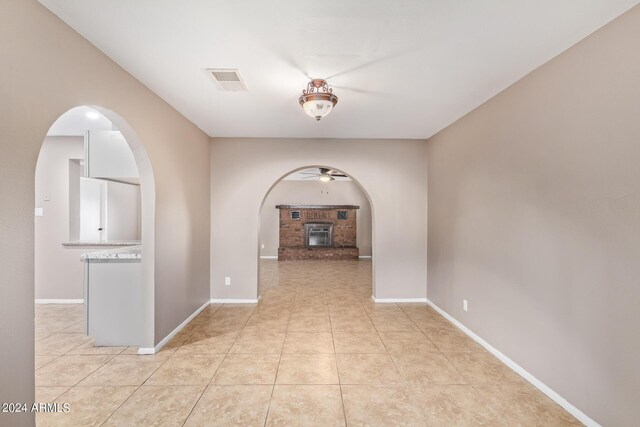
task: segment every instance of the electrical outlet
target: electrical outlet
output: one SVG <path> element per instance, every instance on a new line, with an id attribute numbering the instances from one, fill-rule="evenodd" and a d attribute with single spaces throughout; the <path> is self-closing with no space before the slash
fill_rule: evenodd
<path id="1" fill-rule="evenodd" d="M 466 299 L 463 299 L 463 309 L 466 313 L 468 310 L 468 303 Z"/>
<path id="2" fill-rule="evenodd" d="M 225 284 L 226 286 L 230 286 L 231 284 L 231 278 L 229 277 L 225 277 Z"/>

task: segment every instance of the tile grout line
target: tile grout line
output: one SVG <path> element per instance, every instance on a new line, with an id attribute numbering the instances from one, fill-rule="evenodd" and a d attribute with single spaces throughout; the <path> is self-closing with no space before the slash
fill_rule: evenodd
<path id="1" fill-rule="evenodd" d="M 228 350 L 227 352 L 218 366 L 214 372 L 212 377 L 209 381 L 205 386 L 187 415 L 181 425 L 184 426 L 202 398 L 202 397 L 211 384 L 214 379 L 216 374 L 222 365 L 228 354 Z M 177 352 L 186 342 L 192 336 L 199 330 L 201 329 L 203 325 L 199 325 L 189 337 L 180 346 L 176 351 Z M 213 317 L 224 304 L 220 304 L 215 310 L 208 318 L 208 320 L 202 324 L 206 323 L 213 318 Z M 218 354 L 216 353 L 209 353 L 212 354 Z"/>
<path id="2" fill-rule="evenodd" d="M 135 390 L 112 412 L 108 416 L 103 423 L 100 424 L 101 426 L 107 423 L 110 418 L 127 402 L 131 399 L 131 397 L 135 395 L 139 389 L 143 387 L 150 378 L 171 358 L 184 343 L 184 341 L 180 346 L 173 351 L 172 354 L 167 357 L 141 384 L 137 386 Z M 150 355 L 140 355 L 136 354 L 131 356 L 143 357 L 147 357 Z M 220 308 L 219 306 L 214 313 L 218 311 Z M 155 357 L 155 354 L 150 356 Z M 200 328 L 198 327 L 196 330 Z"/>
<path id="3" fill-rule="evenodd" d="M 333 327 L 331 318 L 331 314 L 329 311 L 329 318 L 330 328 L 332 336 L 332 343 L 334 351 L 334 356 L 336 364 L 336 370 L 338 378 L 338 385 L 339 387 L 344 419 L 345 426 L 347 425 L 346 410 L 345 406 L 344 401 L 342 386 L 342 381 L 340 375 L 340 371 L 338 368 L 338 364 L 337 360 L 338 358 L 335 349 L 335 342 L 333 336 Z"/>
<path id="4" fill-rule="evenodd" d="M 276 369 L 276 373 L 274 378 L 274 382 L 268 404 L 264 422 L 263 426 L 266 427 L 269 415 L 269 412 L 271 408 L 271 403 L 272 401 L 276 383 L 278 376 L 280 365 L 282 357 L 282 351 L 284 348 L 284 343 L 286 342 L 286 338 L 288 331 L 292 313 L 293 309 L 293 305 L 295 300 L 295 296 L 290 305 L 289 314 L 289 318 L 285 332 L 285 335 L 282 346 L 279 356 L 278 365 Z"/>

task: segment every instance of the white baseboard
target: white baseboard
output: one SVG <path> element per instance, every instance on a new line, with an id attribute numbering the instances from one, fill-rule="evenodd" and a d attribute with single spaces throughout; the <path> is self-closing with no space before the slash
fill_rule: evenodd
<path id="1" fill-rule="evenodd" d="M 260 259 L 278 259 L 278 256 L 260 256 Z"/>
<path id="2" fill-rule="evenodd" d="M 372 300 L 377 303 L 425 303 L 427 302 L 427 298 L 376 298 L 372 295 Z"/>
<path id="3" fill-rule="evenodd" d="M 138 348 L 138 355 L 143 355 L 154 354 L 160 351 L 160 349 L 192 320 L 203 310 L 210 304 L 209 300 L 200 307 L 195 311 L 177 327 L 158 343 L 155 347 L 149 348 Z"/>
<path id="4" fill-rule="evenodd" d="M 212 298 L 209 303 L 224 304 L 257 304 L 260 298 L 254 299 L 228 299 Z"/>
<path id="5" fill-rule="evenodd" d="M 84 299 L 35 299 L 35 304 L 82 304 L 84 303 Z"/>
<path id="6" fill-rule="evenodd" d="M 598 423 L 589 417 L 545 384 L 501 352 L 492 346 L 449 314 L 443 310 L 427 298 L 426 301 L 431 307 L 461 330 L 467 335 L 481 345 L 506 365 L 566 410 L 572 415 L 585 425 L 589 427 L 602 427 Z"/>
<path id="7" fill-rule="evenodd" d="M 372 256 L 359 256 L 359 259 L 372 259 Z"/>

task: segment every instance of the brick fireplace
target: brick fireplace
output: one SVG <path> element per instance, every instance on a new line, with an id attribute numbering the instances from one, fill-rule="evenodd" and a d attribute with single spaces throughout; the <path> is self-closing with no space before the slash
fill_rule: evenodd
<path id="1" fill-rule="evenodd" d="M 319 259 L 340 260 L 347 260 L 358 259 L 359 253 L 356 243 L 357 232 L 356 221 L 356 213 L 360 206 L 350 205 L 276 205 L 279 210 L 279 237 L 278 260 L 287 260 Z"/>

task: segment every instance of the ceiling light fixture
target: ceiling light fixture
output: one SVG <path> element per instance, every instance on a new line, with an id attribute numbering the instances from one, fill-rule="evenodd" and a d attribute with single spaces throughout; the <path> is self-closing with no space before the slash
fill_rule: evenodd
<path id="1" fill-rule="evenodd" d="M 97 112 L 93 110 L 90 110 L 86 112 L 86 117 L 92 120 L 96 120 L 96 119 L 100 118 L 100 114 Z"/>
<path id="2" fill-rule="evenodd" d="M 338 101 L 338 97 L 333 94 L 333 89 L 328 86 L 327 82 L 323 79 L 312 79 L 308 84 L 306 89 L 304 89 L 299 99 L 299 102 L 306 114 L 314 118 L 318 121 L 329 114 Z"/>
<path id="3" fill-rule="evenodd" d="M 323 182 L 327 182 L 335 180 L 332 176 L 327 173 L 328 174 L 322 174 L 319 178 L 319 180 Z"/>

